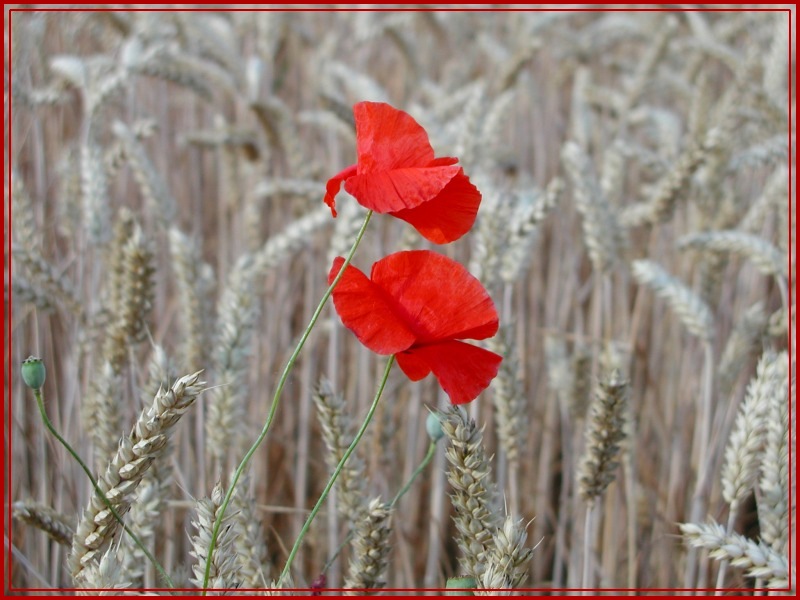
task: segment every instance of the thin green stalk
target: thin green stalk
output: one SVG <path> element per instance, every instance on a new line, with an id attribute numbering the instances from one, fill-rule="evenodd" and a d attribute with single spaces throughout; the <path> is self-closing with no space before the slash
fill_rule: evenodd
<path id="1" fill-rule="evenodd" d="M 234 474 L 225 497 L 219 509 L 219 515 L 214 525 L 208 550 L 202 588 L 205 595 L 210 575 L 212 554 L 215 547 L 225 512 L 230 502 L 237 483 L 253 455 L 266 438 L 275 417 L 282 391 L 297 358 L 334 289 L 342 277 L 362 239 L 372 215 L 373 211 L 369 209 L 353 245 L 336 277 L 327 289 L 319 303 L 280 377 L 266 421 L 261 432 L 238 466 Z"/>
<path id="2" fill-rule="evenodd" d="M 416 468 L 406 483 L 389 504 L 389 508 L 394 508 L 401 498 L 410 488 L 418 476 L 430 463 L 435 455 L 437 445 L 437 441 L 431 441 L 426 454 L 422 461 Z M 337 549 L 335 553 L 326 563 L 321 572 L 326 573 L 331 564 L 335 561 L 344 547 L 352 538 L 354 531 L 351 529 L 347 536 Z"/>
<path id="3" fill-rule="evenodd" d="M 414 471 L 405 485 L 395 496 L 389 505 L 390 508 L 394 508 L 397 503 L 410 488 L 418 476 L 428 465 L 434 457 L 437 445 L 437 441 L 430 441 L 426 455 L 423 460 Z"/>
<path id="4" fill-rule="evenodd" d="M 101 498 L 117 522 L 121 525 L 124 530 L 133 540 L 136 545 L 140 548 L 156 569 L 170 588 L 175 588 L 175 584 L 157 560 L 149 551 L 135 533 L 123 522 L 122 518 L 113 507 L 103 491 L 99 487 L 97 481 L 93 476 L 91 472 L 84 462 L 77 453 L 61 435 L 56 430 L 46 413 L 41 388 L 38 388 L 33 390 L 36 401 L 45 426 L 50 432 L 65 448 L 81 467 L 91 482 L 95 491 Z"/>
<path id="5" fill-rule="evenodd" d="M 292 563 L 307 532 L 348 459 L 357 446 L 371 421 L 388 379 L 389 374 L 394 361 L 393 354 L 388 361 L 374 399 L 362 424 L 352 442 L 342 457 L 322 493 L 303 526 L 288 557 L 286 564 L 278 580 L 279 584 L 284 581 L 290 570 Z"/>

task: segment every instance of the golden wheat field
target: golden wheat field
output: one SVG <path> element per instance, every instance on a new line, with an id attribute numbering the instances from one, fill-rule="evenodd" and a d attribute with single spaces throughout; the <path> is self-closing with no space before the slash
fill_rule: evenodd
<path id="1" fill-rule="evenodd" d="M 13 216 L 5 287 L 13 380 L 6 393 L 6 592 L 113 589 L 168 594 L 170 587 L 271 595 L 281 588 L 388 594 L 391 588 L 471 588 L 476 593 L 576 594 L 583 588 L 721 590 L 728 594 L 780 594 L 795 588 L 794 461 L 794 221 L 793 180 L 794 40 L 790 38 L 788 4 L 759 11 L 732 4 L 727 11 L 489 10 L 356 11 L 341 5 L 339 10 L 37 11 L 34 6 L 11 13 L 6 89 L 12 110 L 6 203 Z M 375 212 L 351 261 L 366 274 L 374 262 L 401 250 L 430 250 L 462 264 L 487 289 L 499 317 L 498 335 L 475 343 L 504 357 L 488 389 L 456 410 L 433 375 L 415 382 L 393 367 L 369 424 L 300 543 L 301 529 L 367 415 L 387 364 L 346 329 L 329 300 L 295 359 L 293 355 L 326 291 L 332 262 L 351 250 L 368 211 L 343 189 L 337 197 L 337 218 L 323 202 L 327 181 L 356 160 L 355 104 L 380 101 L 407 113 L 423 127 L 437 156 L 453 156 L 482 196 L 475 225 L 452 244 L 434 245 L 403 220 Z M 274 420 L 232 489 L 230 482 L 272 413 Z M 45 425 L 40 406 L 99 486 Z"/>

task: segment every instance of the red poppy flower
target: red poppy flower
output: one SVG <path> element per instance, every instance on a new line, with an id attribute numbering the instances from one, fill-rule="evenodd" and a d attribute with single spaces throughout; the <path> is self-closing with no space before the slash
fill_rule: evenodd
<path id="1" fill-rule="evenodd" d="M 426 250 L 393 253 L 373 264 L 370 278 L 353 266 L 349 266 L 333 292 L 334 305 L 343 323 L 366 347 L 381 355 L 394 354 L 400 367 L 411 380 L 418 381 L 432 372 L 455 405 L 473 401 L 496 376 L 502 358 L 493 352 L 459 341 L 465 339 L 484 339 L 492 336 L 498 331 L 498 316 L 492 300 L 479 281 L 458 263 L 442 255 Z M 337 257 L 328 276 L 331 283 L 345 260 Z"/>
<path id="2" fill-rule="evenodd" d="M 357 164 L 344 169 L 327 182 L 324 200 L 336 217 L 335 198 L 343 182 L 345 188 L 361 205 L 378 213 L 387 213 L 408 222 L 430 241 L 441 244 L 456 240 L 469 230 L 474 223 L 481 200 L 481 194 L 456 163 L 458 159 L 449 157 L 435 158 L 425 130 L 409 115 L 384 103 L 360 102 L 354 106 L 357 144 Z"/>

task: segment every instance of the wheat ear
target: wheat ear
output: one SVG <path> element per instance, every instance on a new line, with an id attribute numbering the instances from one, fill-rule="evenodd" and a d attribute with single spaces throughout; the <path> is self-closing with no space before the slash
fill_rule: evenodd
<path id="1" fill-rule="evenodd" d="M 201 588 L 208 558 L 208 552 L 213 529 L 220 517 L 218 513 L 222 503 L 224 491 L 219 481 L 212 491 L 211 497 L 197 500 L 195 505 L 196 515 L 192 523 L 196 530 L 192 540 L 193 549 L 190 553 L 196 559 L 192 567 L 194 576 L 191 581 Z M 229 514 L 224 519 L 211 556 L 208 590 L 228 590 L 241 586 L 238 577 L 239 565 L 237 560 L 238 556 L 234 546 L 234 535 L 236 530 L 233 521 L 235 515 Z"/>
<path id="2" fill-rule="evenodd" d="M 454 519 L 458 532 L 457 543 L 461 553 L 460 562 L 466 574 L 478 580 L 482 577 L 486 564 L 486 555 L 491 550 L 494 536 L 499 524 L 499 516 L 496 510 L 496 490 L 489 480 L 490 468 L 482 440 L 482 432 L 473 419 L 469 419 L 462 408 L 455 406 L 446 411 L 442 427 L 450 442 L 445 454 L 450 464 L 448 479 L 452 487 L 451 498 L 455 511 Z"/>
<path id="3" fill-rule="evenodd" d="M 44 531 L 49 537 L 60 544 L 70 546 L 75 527 L 70 524 L 67 518 L 48 506 L 28 500 L 14 502 L 12 506 L 13 518 Z"/>
<path id="4" fill-rule="evenodd" d="M 684 523 L 679 526 L 684 537 L 693 547 L 708 549 L 710 557 L 720 560 L 727 560 L 732 566 L 745 569 L 748 576 L 766 580 L 769 588 L 784 588 L 788 586 L 788 563 L 786 558 L 764 543 L 759 543 L 735 533 L 727 534 L 723 526 L 714 522 L 707 524 Z"/>
<path id="5" fill-rule="evenodd" d="M 118 514 L 122 515 L 129 509 L 133 494 L 152 462 L 161 454 L 176 423 L 194 402 L 202 390 L 203 382 L 199 382 L 199 373 L 185 376 L 176 381 L 170 389 L 162 390 L 156 395 L 151 406 L 143 411 L 129 435 L 122 438 L 116 454 L 110 462 L 105 472 L 98 480 L 98 486 Z M 79 580 L 86 566 L 97 561 L 118 529 L 119 524 L 100 496 L 94 492 L 81 517 L 74 536 L 68 562 L 69 569 L 75 579 Z"/>
<path id="6" fill-rule="evenodd" d="M 393 509 L 378 497 L 370 501 L 362 517 L 355 525 L 355 533 L 352 544 L 354 552 L 349 564 L 348 573 L 344 583 L 345 588 L 366 590 L 383 588 L 386 584 L 386 571 L 388 564 L 388 555 L 391 548 L 389 540 L 392 531 L 391 520 Z"/>
<path id="7" fill-rule="evenodd" d="M 326 463 L 331 470 L 335 469 L 351 442 L 353 437 L 352 424 L 342 395 L 334 391 L 331 382 L 324 378 L 319 384 L 313 398 L 322 427 L 323 439 L 328 450 L 325 456 Z M 336 483 L 336 499 L 339 511 L 354 527 L 363 518 L 365 507 L 362 497 L 365 486 L 365 465 L 362 457 L 354 453 L 342 469 Z"/>
<path id="8" fill-rule="evenodd" d="M 494 595 L 498 594 L 497 590 L 518 588 L 524 582 L 528 574 L 528 565 L 534 552 L 525 546 L 527 538 L 526 527 L 521 520 L 517 520 L 508 514 L 502 526 L 498 528 L 494 536 L 491 550 L 487 553 L 485 570 L 480 581 L 480 586 Z"/>

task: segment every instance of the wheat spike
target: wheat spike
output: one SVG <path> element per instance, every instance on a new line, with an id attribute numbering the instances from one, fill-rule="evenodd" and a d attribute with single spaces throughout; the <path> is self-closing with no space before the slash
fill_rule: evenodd
<path id="1" fill-rule="evenodd" d="M 526 528 L 521 520 L 516 520 L 508 514 L 502 526 L 498 528 L 493 540 L 492 549 L 486 554 L 486 567 L 480 582 L 482 589 L 491 590 L 491 595 L 500 595 L 495 590 L 511 589 L 519 587 L 524 583 L 528 573 L 528 564 L 532 557 L 533 551 L 525 546 L 527 538 Z"/>
<path id="2" fill-rule="evenodd" d="M 119 439 L 123 431 L 122 418 L 122 405 L 124 394 L 124 379 L 120 373 L 114 370 L 110 362 L 104 361 L 99 370 L 99 375 L 90 384 L 87 396 L 81 406 L 81 414 L 83 426 L 94 447 L 94 456 L 99 468 L 107 463 L 109 456 L 113 456 L 116 450 Z"/>
<path id="3" fill-rule="evenodd" d="M 40 294 L 46 295 L 51 302 L 56 301 L 61 304 L 74 315 L 83 322 L 86 318 L 84 305 L 68 278 L 57 272 L 56 268 L 45 260 L 38 252 L 26 249 L 12 244 L 12 258 L 15 268 L 19 268 L 24 276 L 35 290 L 41 290 Z"/>
<path id="4" fill-rule="evenodd" d="M 324 458 L 330 470 L 334 470 L 352 441 L 353 434 L 351 421 L 342 395 L 335 392 L 330 381 L 322 378 L 313 397 L 322 429 L 323 439 L 328 450 Z M 354 453 L 343 468 L 336 482 L 336 494 L 337 508 L 347 521 L 354 526 L 363 518 L 365 507 L 362 498 L 365 487 L 365 463 L 360 455 Z"/>
<path id="5" fill-rule="evenodd" d="M 143 339 L 147 328 L 146 320 L 152 307 L 154 292 L 154 257 L 150 246 L 138 224 L 134 224 L 130 236 L 122 248 L 120 261 L 118 267 L 120 272 L 113 271 L 118 277 L 116 291 L 119 295 L 112 299 L 111 323 L 104 347 L 104 355 L 116 373 L 120 373 L 127 357 L 128 346 Z"/>
<path id="6" fill-rule="evenodd" d="M 510 462 L 518 462 L 520 453 L 525 441 L 525 433 L 527 429 L 526 399 L 524 395 L 523 385 L 519 372 L 519 362 L 516 350 L 512 343 L 512 331 L 511 326 L 505 326 L 500 335 L 494 337 L 489 343 L 490 349 L 504 357 L 497 377 L 490 383 L 494 393 L 493 398 L 496 411 L 498 437 L 502 448 Z"/>
<path id="7" fill-rule="evenodd" d="M 124 147 L 125 156 L 131 167 L 134 177 L 151 212 L 158 217 L 157 222 L 166 229 L 174 219 L 176 211 L 176 204 L 163 177 L 155 168 L 147 155 L 143 145 L 138 141 L 133 131 L 125 124 L 119 121 L 115 121 L 111 128 L 114 134 Z"/>
<path id="8" fill-rule="evenodd" d="M 117 596 L 112 590 L 124 590 L 132 587 L 132 583 L 126 579 L 115 551 L 113 547 L 109 547 L 103 554 L 98 561 L 87 566 L 82 573 L 82 578 L 77 581 L 77 595 L 103 595 Z M 87 591 L 100 589 L 105 591 Z"/>
<path id="9" fill-rule="evenodd" d="M 253 260 L 253 268 L 256 273 L 263 274 L 308 244 L 317 230 L 325 225 L 331 224 L 330 211 L 325 205 L 296 220 L 286 227 L 284 231 L 271 237 L 261 248 L 254 253 Z"/>
<path id="10" fill-rule="evenodd" d="M 784 588 L 788 586 L 788 566 L 786 557 L 780 554 L 766 544 L 756 542 L 737 533 L 726 534 L 724 527 L 719 524 L 712 522 L 707 524 L 684 523 L 679 525 L 685 540 L 695 547 L 709 550 L 709 556 L 717 560 L 727 560 L 732 566 L 745 569 L 748 576 L 767 580 L 768 588 Z"/>
<path id="11" fill-rule="evenodd" d="M 600 382 L 595 393 L 595 398 L 590 407 L 590 413 L 586 431 L 586 445 L 577 475 L 580 494 L 583 499 L 592 503 L 601 496 L 607 487 L 614 479 L 621 444 L 625 437 L 625 420 L 628 389 L 628 382 L 623 380 L 619 372 L 614 370 L 606 380 Z"/>
<path id="12" fill-rule="evenodd" d="M 778 553 L 785 554 L 788 541 L 789 503 L 790 498 L 789 479 L 789 403 L 787 395 L 791 384 L 793 399 L 794 381 L 788 382 L 788 356 L 785 351 L 776 355 L 766 368 L 765 378 L 771 382 L 770 389 L 763 392 L 769 394 L 765 401 L 769 403 L 766 412 L 766 427 L 760 480 L 758 484 L 761 494 L 758 503 L 758 510 L 762 540 Z"/>
<path id="13" fill-rule="evenodd" d="M 210 325 L 213 321 L 213 299 L 214 277 L 212 266 L 202 260 L 199 246 L 195 241 L 191 240 L 176 228 L 172 227 L 169 232 L 170 248 L 181 308 L 182 350 L 177 354 L 182 357 L 183 367 L 188 370 L 202 368 L 209 363 L 209 348 L 212 335 Z"/>
<path id="14" fill-rule="evenodd" d="M 233 518 L 233 547 L 236 553 L 239 568 L 238 577 L 244 588 L 264 588 L 269 577 L 268 566 L 266 562 L 267 550 L 264 540 L 262 526 L 257 514 L 255 500 L 251 494 L 245 491 L 250 489 L 250 474 L 241 477 L 231 502 L 231 506 Z"/>
<path id="15" fill-rule="evenodd" d="M 496 490 L 489 480 L 490 468 L 482 440 L 482 429 L 478 428 L 474 420 L 468 418 L 463 409 L 454 405 L 448 409 L 442 422 L 442 428 L 450 442 L 445 454 L 450 464 L 448 479 L 452 487 L 451 498 L 455 511 L 454 519 L 458 532 L 457 541 L 461 554 L 459 561 L 466 574 L 479 580 L 485 571 L 487 554 L 493 548 L 493 539 L 499 525 L 499 515 L 496 509 Z"/>
<path id="16" fill-rule="evenodd" d="M 383 588 L 386 584 L 386 571 L 388 564 L 388 555 L 391 549 L 389 541 L 392 532 L 391 519 L 393 510 L 378 497 L 370 501 L 367 506 L 364 514 L 355 525 L 355 533 L 352 544 L 354 551 L 348 567 L 348 574 L 344 583 L 344 588 L 353 589 L 370 590 Z"/>
<path id="17" fill-rule="evenodd" d="M 162 452 L 166 445 L 172 428 L 194 402 L 202 390 L 203 382 L 199 382 L 199 372 L 179 378 L 170 389 L 159 391 L 150 407 L 143 410 L 129 435 L 122 438 L 115 456 L 111 459 L 105 472 L 98 480 L 98 485 L 120 517 L 129 509 L 133 494 L 151 464 Z M 119 528 L 119 524 L 100 496 L 95 491 L 84 511 L 77 527 L 68 561 L 69 568 L 76 581 L 80 580 L 82 571 L 90 564 L 97 561 Z"/>
<path id="18" fill-rule="evenodd" d="M 762 357 L 757 367 L 756 375 L 748 387 L 746 395 L 739 412 L 725 452 L 725 461 L 722 471 L 722 489 L 723 497 L 730 506 L 732 512 L 738 510 L 739 504 L 753 488 L 758 477 L 767 428 L 769 410 L 774 401 L 786 401 L 785 389 L 788 375 L 785 354 L 779 355 L 768 351 Z"/>
<path id="19" fill-rule="evenodd" d="M 562 149 L 562 161 L 573 186 L 576 209 L 581 213 L 584 239 L 593 267 L 599 273 L 605 272 L 613 266 L 624 243 L 622 232 L 598 182 L 589 158 L 576 142 L 567 142 Z"/>
<path id="20" fill-rule="evenodd" d="M 740 254 L 750 259 L 759 271 L 767 275 L 782 277 L 787 277 L 787 259 L 780 251 L 767 241 L 757 236 L 743 232 L 732 230 L 725 231 L 713 231 L 685 236 L 678 240 L 678 248 L 697 247 L 716 252 L 728 252 Z"/>
<path id="21" fill-rule="evenodd" d="M 706 341 L 714 338 L 714 320 L 710 309 L 696 294 L 681 282 L 670 275 L 657 263 L 647 260 L 635 260 L 632 265 L 632 273 L 639 284 L 649 287 L 654 290 L 659 297 L 664 298 L 681 320 L 690 333 Z"/>
<path id="22" fill-rule="evenodd" d="M 524 194 L 516 195 L 512 203 L 514 209 L 509 222 L 511 230 L 508 234 L 508 247 L 500 259 L 500 278 L 507 283 L 513 283 L 520 277 L 533 259 L 532 250 L 538 235 L 539 226 L 559 200 L 564 188 L 561 178 L 553 178 L 544 193 Z"/>
<path id="23" fill-rule="evenodd" d="M 198 588 L 202 587 L 213 529 L 220 517 L 219 513 L 224 495 L 224 491 L 219 481 L 212 491 L 211 497 L 195 501 L 195 517 L 192 522 L 197 533 L 192 537 L 192 550 L 190 554 L 196 558 L 192 568 L 193 574 L 192 581 Z M 234 545 L 235 527 L 233 523 L 235 516 L 229 513 L 223 519 L 211 558 L 211 567 L 207 585 L 209 590 L 228 590 L 240 587 L 238 557 Z"/>
<path id="24" fill-rule="evenodd" d="M 13 502 L 12 506 L 13 518 L 35 527 L 46 533 L 52 539 L 60 544 L 70 546 L 75 527 L 70 523 L 68 518 L 49 507 L 31 500 Z"/>
<path id="25" fill-rule="evenodd" d="M 156 528 L 159 518 L 165 509 L 169 482 L 163 475 L 154 474 L 167 472 L 166 466 L 157 464 L 164 459 L 159 458 L 137 488 L 135 499 L 131 503 L 131 507 L 126 519 L 128 526 L 146 546 L 152 550 L 152 545 L 156 537 Z M 144 576 L 147 559 L 143 551 L 135 544 L 130 536 L 124 534 L 120 540 L 117 555 L 124 580 L 129 581 L 133 587 L 144 587 Z"/>
<path id="26" fill-rule="evenodd" d="M 112 233 L 108 192 L 108 184 L 102 150 L 92 139 L 88 139 L 80 146 L 80 165 L 82 200 L 82 220 L 86 228 L 90 242 L 97 245 L 102 245 L 109 241 Z"/>
<path id="27" fill-rule="evenodd" d="M 253 261 L 251 255 L 245 255 L 239 259 L 230 276 L 219 302 L 213 361 L 215 373 L 222 385 L 211 391 L 206 418 L 206 432 L 210 454 L 221 461 L 230 454 L 238 456 L 246 425 L 244 401 L 248 394 L 247 375 L 254 329 L 258 314 L 258 307 L 254 290 L 254 278 Z"/>
<path id="28" fill-rule="evenodd" d="M 785 106 L 787 97 L 787 62 L 790 58 L 789 54 L 789 27 L 786 14 L 776 14 L 774 18 L 774 26 L 772 34 L 772 42 L 769 52 L 764 57 L 763 87 L 769 99 L 773 101 L 776 106 Z"/>

